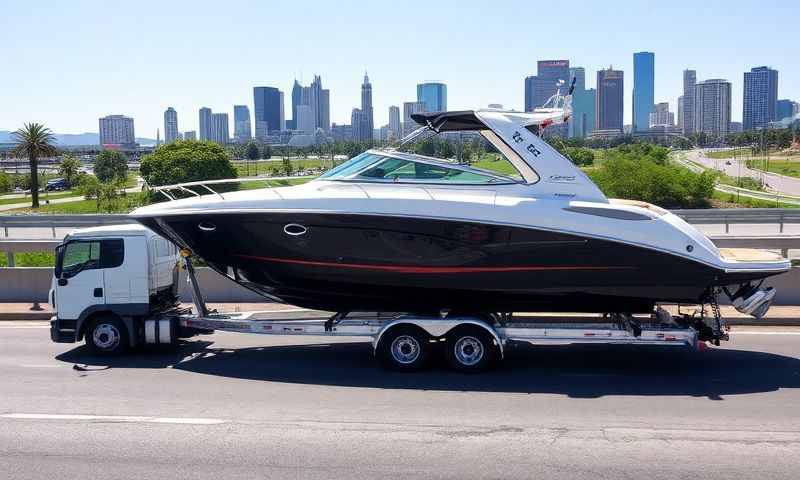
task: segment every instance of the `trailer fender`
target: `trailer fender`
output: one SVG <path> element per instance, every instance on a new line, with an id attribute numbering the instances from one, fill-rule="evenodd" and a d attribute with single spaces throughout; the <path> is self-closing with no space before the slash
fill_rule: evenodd
<path id="1" fill-rule="evenodd" d="M 447 333 L 457 327 L 465 325 L 473 325 L 482 329 L 492 336 L 499 346 L 500 359 L 504 358 L 504 351 L 505 343 L 493 328 L 485 322 L 478 319 L 442 319 L 438 318 L 427 319 L 408 317 L 406 318 L 400 318 L 389 323 L 381 329 L 379 333 L 374 337 L 372 344 L 374 353 L 376 352 L 381 339 L 384 333 L 395 327 L 403 325 L 413 325 L 423 330 L 433 338 L 441 338 L 447 335 Z"/>

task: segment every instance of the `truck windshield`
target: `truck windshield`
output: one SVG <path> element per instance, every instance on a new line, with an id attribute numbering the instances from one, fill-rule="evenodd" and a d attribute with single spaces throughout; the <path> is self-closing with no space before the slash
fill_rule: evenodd
<path id="1" fill-rule="evenodd" d="M 56 264 L 54 273 L 57 278 L 69 278 L 76 275 L 84 270 L 98 268 L 112 268 L 120 266 L 123 262 L 124 256 L 124 241 L 120 239 L 102 239 L 104 240 L 81 241 L 71 241 L 58 247 L 56 251 Z"/>

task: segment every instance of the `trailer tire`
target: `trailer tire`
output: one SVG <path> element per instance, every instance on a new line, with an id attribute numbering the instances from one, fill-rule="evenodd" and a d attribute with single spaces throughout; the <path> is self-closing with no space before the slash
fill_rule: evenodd
<path id="1" fill-rule="evenodd" d="M 93 354 L 104 356 L 114 356 L 126 354 L 130 349 L 130 339 L 128 331 L 123 322 L 117 316 L 105 314 L 97 316 L 91 320 L 85 331 L 85 341 L 88 348 Z"/>
<path id="2" fill-rule="evenodd" d="M 463 326 L 455 328 L 445 336 L 445 360 L 449 367 L 454 370 L 466 373 L 473 373 L 487 370 L 494 365 L 500 357 L 499 346 L 495 345 L 495 340 L 485 329 L 475 326 Z"/>
<path id="3" fill-rule="evenodd" d="M 427 368 L 429 364 L 431 347 L 429 335 L 420 328 L 407 325 L 399 325 L 384 333 L 376 349 L 377 356 L 385 368 L 397 371 L 418 371 Z"/>

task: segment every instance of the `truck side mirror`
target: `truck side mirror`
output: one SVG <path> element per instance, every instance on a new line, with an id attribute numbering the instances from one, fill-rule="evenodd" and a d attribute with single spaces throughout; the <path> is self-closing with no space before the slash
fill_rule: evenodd
<path id="1" fill-rule="evenodd" d="M 58 285 L 61 286 L 65 286 L 68 284 L 68 280 L 64 278 L 59 278 L 58 281 Z"/>

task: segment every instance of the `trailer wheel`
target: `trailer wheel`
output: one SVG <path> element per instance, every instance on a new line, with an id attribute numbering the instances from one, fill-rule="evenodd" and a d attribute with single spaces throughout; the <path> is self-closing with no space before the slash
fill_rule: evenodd
<path id="1" fill-rule="evenodd" d="M 129 335 L 125 326 L 121 320 L 114 316 L 108 315 L 105 315 L 94 318 L 85 330 L 85 341 L 87 346 L 92 353 L 105 356 L 121 355 L 128 352 L 130 348 L 130 342 Z"/>
<path id="2" fill-rule="evenodd" d="M 467 373 L 479 372 L 488 369 L 499 359 L 500 353 L 499 348 L 495 343 L 494 338 L 482 328 L 469 326 L 464 326 L 455 329 L 447 334 L 445 344 L 445 358 L 448 365 L 455 370 Z"/>
<path id="3" fill-rule="evenodd" d="M 386 368 L 399 371 L 417 371 L 426 368 L 429 362 L 431 348 L 428 335 L 421 329 L 409 326 L 396 326 L 385 333 L 381 339 L 376 352 L 381 362 Z"/>

